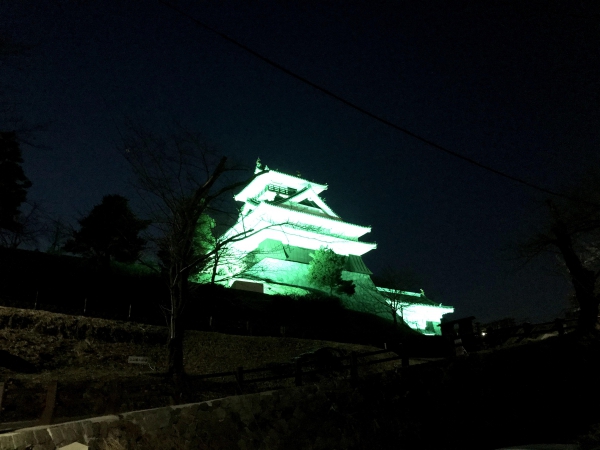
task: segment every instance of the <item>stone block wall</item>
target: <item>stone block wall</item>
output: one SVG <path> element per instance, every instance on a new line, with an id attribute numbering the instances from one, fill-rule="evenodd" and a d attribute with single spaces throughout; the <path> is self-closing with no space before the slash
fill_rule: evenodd
<path id="1" fill-rule="evenodd" d="M 360 410 L 363 398 L 358 390 L 352 387 L 345 381 L 331 381 L 327 387 L 323 384 L 223 398 L 218 400 L 125 413 L 48 426 L 40 426 L 0 435 L 0 450 L 56 450 L 75 442 L 84 444 L 95 450 L 172 449 L 239 449 L 243 450 L 266 449 L 327 449 L 360 448 L 361 424 L 355 415 Z"/>

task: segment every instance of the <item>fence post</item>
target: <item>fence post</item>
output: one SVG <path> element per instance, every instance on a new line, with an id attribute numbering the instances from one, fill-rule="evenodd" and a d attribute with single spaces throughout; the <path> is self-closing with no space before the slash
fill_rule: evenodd
<path id="1" fill-rule="evenodd" d="M 237 368 L 235 375 L 237 383 L 237 387 L 236 389 L 240 394 L 243 393 L 243 384 L 244 382 L 243 367 L 241 366 Z"/>
<path id="2" fill-rule="evenodd" d="M 111 382 L 110 387 L 111 388 L 110 393 L 106 396 L 106 400 L 104 410 L 104 415 L 115 414 L 119 409 L 120 404 L 119 400 L 121 396 L 121 386 L 119 382 L 115 381 L 116 382 Z"/>
<path id="3" fill-rule="evenodd" d="M 351 382 L 354 383 L 358 381 L 358 360 L 356 351 L 352 351 L 351 354 L 351 361 L 350 374 Z"/>
<path id="4" fill-rule="evenodd" d="M 402 343 L 401 342 L 400 347 L 402 366 L 403 369 L 407 369 L 409 367 L 410 363 L 407 344 L 406 343 Z"/>
<path id="5" fill-rule="evenodd" d="M 5 382 L 0 382 L 0 417 L 2 414 L 2 406 L 5 390 Z"/>
<path id="6" fill-rule="evenodd" d="M 302 386 L 303 382 L 302 381 L 302 364 L 300 359 L 296 359 L 295 362 L 295 385 L 298 386 Z"/>
<path id="7" fill-rule="evenodd" d="M 85 298 L 84 301 L 84 307 L 83 312 L 84 316 L 86 314 L 87 304 L 87 298 Z"/>
<path id="8" fill-rule="evenodd" d="M 128 320 L 132 319 L 131 318 L 132 305 L 130 302 L 128 316 Z"/>
<path id="9" fill-rule="evenodd" d="M 560 318 L 556 318 L 558 319 L 555 319 L 555 328 L 557 329 L 559 336 L 563 336 L 565 333 L 565 320 Z"/>
<path id="10" fill-rule="evenodd" d="M 40 419 L 40 425 L 50 425 L 52 421 L 55 406 L 57 391 L 57 381 L 52 381 L 48 387 L 45 406 L 44 410 Z"/>
<path id="11" fill-rule="evenodd" d="M 38 304 L 39 290 L 37 290 L 36 293 L 34 308 L 34 310 L 37 310 L 38 308 Z"/>

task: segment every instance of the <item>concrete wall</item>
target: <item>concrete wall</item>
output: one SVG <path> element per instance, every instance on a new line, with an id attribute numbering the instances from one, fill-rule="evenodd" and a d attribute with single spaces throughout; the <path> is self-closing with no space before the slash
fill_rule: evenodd
<path id="1" fill-rule="evenodd" d="M 360 422 L 355 415 L 362 409 L 363 397 L 345 381 L 331 381 L 327 387 L 323 384 L 225 398 L 219 400 L 126 413 L 49 426 L 40 426 L 0 435 L 0 450 L 55 450 L 76 442 L 88 445 L 90 449 L 111 449 L 115 450 L 144 449 L 290 449 L 328 449 L 359 448 Z"/>

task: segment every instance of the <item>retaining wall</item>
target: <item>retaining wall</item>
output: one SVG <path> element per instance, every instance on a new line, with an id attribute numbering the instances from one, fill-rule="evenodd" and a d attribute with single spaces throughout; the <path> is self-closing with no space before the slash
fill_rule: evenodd
<path id="1" fill-rule="evenodd" d="M 333 380 L 328 383 L 224 398 L 205 402 L 159 408 L 106 416 L 61 424 L 24 429 L 0 436 L 0 450 L 52 450 L 61 448 L 75 442 L 84 444 L 95 450 L 166 449 L 320 449 L 371 448 L 360 441 L 377 429 L 372 423 L 366 424 L 369 432 L 365 434 L 365 425 L 360 417 L 364 406 L 365 395 L 345 381 Z"/>

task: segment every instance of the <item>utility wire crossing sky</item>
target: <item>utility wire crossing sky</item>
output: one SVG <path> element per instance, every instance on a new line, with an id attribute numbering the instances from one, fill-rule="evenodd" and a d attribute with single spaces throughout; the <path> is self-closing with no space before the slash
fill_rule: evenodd
<path id="1" fill-rule="evenodd" d="M 4 61 L 0 79 L 4 109 L 0 129 L 23 128 L 12 119 L 19 116 L 28 125 L 48 124 L 34 136 L 39 148 L 25 148 L 25 172 L 33 183 L 28 199 L 43 203 L 48 214 L 74 224 L 108 193 L 128 196 L 135 208 L 141 204 L 130 184 L 132 176 L 118 149 L 126 118 L 160 133 L 176 122 L 204 135 L 207 142 L 235 161 L 252 167 L 258 157 L 271 168 L 327 184 L 326 203 L 347 222 L 372 226 L 372 233 L 363 238 L 379 245 L 363 259 L 375 274 L 387 266 L 413 270 L 422 277 L 425 294 L 436 301 L 456 307 L 455 317 L 474 315 L 482 321 L 509 316 L 519 319 L 542 320 L 555 318 L 567 305 L 569 285 L 551 257 L 523 265 L 507 248 L 530 234 L 547 210 L 542 201 L 581 177 L 587 168 L 598 164 L 600 134 L 599 2 L 553 2 L 546 4 L 465 1 L 450 4 L 440 0 L 421 2 L 262 2 L 224 1 L 134 2 L 111 0 L 105 2 L 27 1 L 0 3 L 0 33 L 14 42 L 33 43 L 28 57 Z"/>

